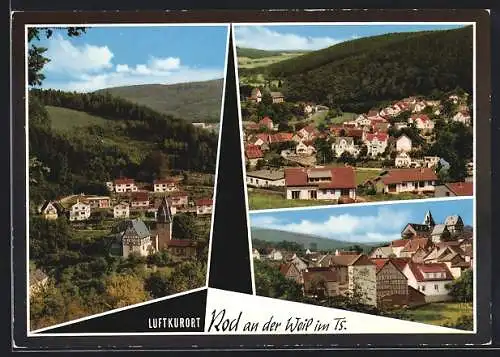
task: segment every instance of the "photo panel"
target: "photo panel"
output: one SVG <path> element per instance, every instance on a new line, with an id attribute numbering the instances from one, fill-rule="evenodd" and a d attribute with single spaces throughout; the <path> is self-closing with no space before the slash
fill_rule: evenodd
<path id="1" fill-rule="evenodd" d="M 281 208 L 462 196 L 472 196 L 474 191 L 475 109 L 475 22 L 403 22 L 271 23 L 234 24 L 246 178 L 249 210 L 277 209 Z"/>
<path id="2" fill-rule="evenodd" d="M 28 334 L 41 332 L 82 319 L 203 288 L 207 285 L 209 252 L 212 226 L 229 34 L 229 24 L 168 24 L 26 25 L 26 82 L 27 186 L 27 258 Z M 94 332 L 106 324 L 104 318 L 94 326 Z"/>

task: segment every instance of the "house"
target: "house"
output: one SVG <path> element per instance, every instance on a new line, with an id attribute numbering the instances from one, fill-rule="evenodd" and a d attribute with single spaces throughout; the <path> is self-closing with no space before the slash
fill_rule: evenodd
<path id="1" fill-rule="evenodd" d="M 438 243 L 440 242 L 449 240 L 451 235 L 450 232 L 445 224 L 438 224 L 433 227 L 433 228 L 431 232 L 431 238 L 433 243 Z"/>
<path id="2" fill-rule="evenodd" d="M 396 143 L 396 151 L 399 152 L 404 152 L 406 153 L 411 151 L 412 149 L 412 141 L 407 135 L 403 134 L 397 138 Z"/>
<path id="3" fill-rule="evenodd" d="M 419 113 L 427 107 L 427 105 L 425 101 L 419 101 L 417 102 L 416 102 L 413 108 L 412 112 L 415 113 Z"/>
<path id="4" fill-rule="evenodd" d="M 413 254 L 411 257 L 411 261 L 417 263 L 424 263 L 425 256 L 426 257 L 429 253 L 429 251 L 423 248 L 419 247 Z"/>
<path id="5" fill-rule="evenodd" d="M 426 303 L 447 301 L 451 299 L 451 298 L 448 294 L 447 286 L 453 282 L 453 277 L 445 263 L 430 263 L 422 264 L 411 262 L 409 262 L 402 271 L 408 279 L 408 285 L 425 294 L 425 299 Z"/>
<path id="6" fill-rule="evenodd" d="M 261 187 L 271 187 L 269 186 L 277 187 L 281 187 L 285 186 L 284 171 L 281 169 L 263 169 L 265 170 L 249 171 L 246 174 L 246 181 L 248 186 Z"/>
<path id="7" fill-rule="evenodd" d="M 259 88 L 253 88 L 251 92 L 251 96 L 250 96 L 249 100 L 254 102 L 259 103 L 262 101 L 262 94 Z"/>
<path id="8" fill-rule="evenodd" d="M 281 265 L 280 267 L 280 271 L 282 275 L 286 277 L 286 278 L 294 281 L 298 284 L 302 284 L 303 282 L 302 274 L 294 264 L 290 262 L 291 263 L 286 263 Z"/>
<path id="9" fill-rule="evenodd" d="M 30 269 L 29 280 L 29 290 L 30 296 L 32 296 L 38 293 L 43 290 L 43 288 L 47 286 L 49 279 L 49 277 L 40 269 Z"/>
<path id="10" fill-rule="evenodd" d="M 105 184 L 109 192 L 110 190 L 110 192 L 114 191 L 114 185 L 112 181 L 107 181 Z"/>
<path id="11" fill-rule="evenodd" d="M 390 126 L 390 123 L 388 122 L 384 119 L 385 120 L 372 120 L 371 122 L 371 126 L 374 132 L 387 132 Z"/>
<path id="12" fill-rule="evenodd" d="M 388 143 L 388 137 L 389 137 L 387 133 L 365 133 L 363 139 L 364 144 L 367 146 L 367 155 L 370 156 L 375 157 L 384 153 L 387 147 Z"/>
<path id="13" fill-rule="evenodd" d="M 277 261 L 282 261 L 283 259 L 283 254 L 278 250 L 273 248 L 266 256 L 267 259 Z"/>
<path id="14" fill-rule="evenodd" d="M 463 231 L 464 229 L 464 224 L 462 218 L 458 215 L 451 215 L 453 216 L 449 216 L 446 218 L 444 223 L 451 234 L 459 233 Z"/>
<path id="15" fill-rule="evenodd" d="M 208 198 L 203 198 L 205 199 L 200 199 L 195 201 L 196 210 L 196 214 L 199 215 L 203 215 L 212 214 L 213 200 Z"/>
<path id="16" fill-rule="evenodd" d="M 255 167 L 258 161 L 259 160 L 263 159 L 264 155 L 260 148 L 258 146 L 252 145 L 248 145 L 246 149 L 245 150 L 245 156 L 248 162 L 250 167 Z"/>
<path id="17" fill-rule="evenodd" d="M 319 298 L 332 297 L 340 295 L 338 277 L 336 272 L 330 268 L 312 267 L 302 273 L 304 288 L 304 295 L 310 297 Z"/>
<path id="18" fill-rule="evenodd" d="M 394 263 L 393 259 L 372 259 L 376 266 L 376 283 L 377 307 L 391 308 L 396 306 L 400 307 L 408 305 L 408 279 L 399 267 Z"/>
<path id="19" fill-rule="evenodd" d="M 116 193 L 135 192 L 139 189 L 138 188 L 135 183 L 135 180 L 127 178 L 120 178 L 114 180 L 114 184 L 115 190 Z"/>
<path id="20" fill-rule="evenodd" d="M 404 169 L 397 169 L 389 170 L 386 175 L 382 176 L 381 180 L 384 186 L 383 189 L 383 193 L 396 194 L 405 192 L 420 193 L 433 193 L 435 189 L 435 184 L 438 178 L 432 169 L 428 168 L 408 168 Z"/>
<path id="21" fill-rule="evenodd" d="M 385 121 L 385 120 L 380 114 L 378 110 L 371 110 L 367 113 L 366 117 L 371 121 L 374 120 L 380 120 L 380 119 Z"/>
<path id="22" fill-rule="evenodd" d="M 332 150 L 334 153 L 336 157 L 340 157 L 344 152 L 346 152 L 355 157 L 359 156 L 359 146 L 355 145 L 354 144 L 354 139 L 351 137 L 335 137 L 333 142 L 332 145 Z"/>
<path id="23" fill-rule="evenodd" d="M 413 124 L 414 124 L 416 128 L 420 130 L 425 132 L 429 132 L 433 131 L 435 125 L 434 121 L 430 119 L 427 115 L 423 114 L 414 114 L 408 119 L 408 123 Z"/>
<path id="24" fill-rule="evenodd" d="M 396 157 L 395 158 L 395 167 L 400 168 L 408 168 L 411 166 L 412 162 L 410 155 L 406 152 L 403 151 L 403 152 L 398 153 Z"/>
<path id="25" fill-rule="evenodd" d="M 45 201 L 45 203 L 40 207 L 39 211 L 44 218 L 48 220 L 53 220 L 58 219 L 58 217 L 64 214 L 64 208 L 56 201 Z"/>
<path id="26" fill-rule="evenodd" d="M 433 168 L 437 166 L 440 160 L 440 157 L 436 156 L 424 156 L 423 161 L 423 166 L 429 168 Z"/>
<path id="27" fill-rule="evenodd" d="M 471 122 L 471 117 L 468 111 L 464 110 L 458 112 L 453 116 L 452 120 L 456 122 L 459 122 L 467 126 L 469 126 Z"/>
<path id="28" fill-rule="evenodd" d="M 249 143 L 260 148 L 262 149 L 260 150 L 265 150 L 265 146 L 268 146 L 269 142 L 269 139 L 270 135 L 266 133 L 258 133 L 252 135 L 249 140 Z"/>
<path id="29" fill-rule="evenodd" d="M 377 302 L 376 269 L 376 265 L 364 254 L 347 254 L 345 255 L 334 255 L 330 257 L 330 263 L 338 274 L 339 281 L 341 284 L 343 279 L 342 277 L 347 269 L 347 291 L 344 293 L 350 296 L 358 298 L 361 303 L 368 305 L 376 306 Z"/>
<path id="30" fill-rule="evenodd" d="M 143 191 L 139 192 L 135 192 L 132 194 L 131 207 L 136 209 L 145 208 L 146 208 L 150 206 L 149 193 L 146 191 Z"/>
<path id="31" fill-rule="evenodd" d="M 260 254 L 258 250 L 254 248 L 252 250 L 252 255 L 253 259 L 260 260 Z"/>
<path id="32" fill-rule="evenodd" d="M 269 145 L 274 144 L 292 142 L 293 140 L 294 133 L 283 132 L 279 132 L 275 134 L 269 135 Z"/>
<path id="33" fill-rule="evenodd" d="M 174 207 L 178 208 L 188 206 L 188 194 L 185 192 L 181 191 L 177 191 L 169 194 L 168 199 L 169 204 Z"/>
<path id="34" fill-rule="evenodd" d="M 436 186 L 435 193 L 435 197 L 445 197 L 468 196 L 473 196 L 473 182 L 455 182 L 453 183 L 445 183 L 444 185 L 440 185 Z"/>
<path id="35" fill-rule="evenodd" d="M 259 124 L 252 121 L 245 121 L 242 123 L 245 131 L 258 131 L 260 128 Z"/>
<path id="36" fill-rule="evenodd" d="M 86 220 L 90 218 L 91 212 L 91 207 L 90 205 L 85 203 L 78 200 L 76 203 L 71 206 L 69 216 L 70 221 L 82 221 Z"/>
<path id="37" fill-rule="evenodd" d="M 267 116 L 263 118 L 259 121 L 259 123 L 260 127 L 264 127 L 268 129 L 268 130 L 272 130 L 274 129 L 274 125 L 272 120 Z"/>
<path id="38" fill-rule="evenodd" d="M 383 259 L 391 257 L 394 254 L 391 246 L 386 246 L 382 247 L 378 247 L 374 249 L 373 250 L 369 255 L 370 259 Z"/>
<path id="39" fill-rule="evenodd" d="M 371 121 L 366 115 L 362 114 L 357 117 L 356 118 L 354 121 L 355 122 L 357 127 L 360 128 L 371 125 Z"/>
<path id="40" fill-rule="evenodd" d="M 283 103 L 284 101 L 284 95 L 280 92 L 271 92 L 270 94 L 272 99 L 272 103 Z"/>
<path id="41" fill-rule="evenodd" d="M 432 245 L 432 243 L 431 239 L 423 237 L 419 237 L 417 238 L 407 239 L 407 242 L 399 252 L 398 257 L 399 258 L 410 258 L 420 249 L 424 249 L 422 250 L 428 251 Z"/>
<path id="42" fill-rule="evenodd" d="M 315 199 L 338 200 L 342 197 L 347 197 L 354 200 L 356 199 L 356 183 L 354 171 L 352 167 L 321 168 L 318 167 L 314 168 L 285 168 L 284 172 L 285 176 L 286 196 L 287 199 Z"/>
<path id="43" fill-rule="evenodd" d="M 167 192 L 173 192 L 178 190 L 177 183 L 176 185 L 176 180 L 172 179 L 168 179 L 166 178 L 164 179 L 158 179 L 153 181 L 154 192 L 162 193 Z"/>
<path id="44" fill-rule="evenodd" d="M 301 140 L 296 146 L 295 151 L 297 155 L 306 156 L 310 156 L 317 152 L 315 148 L 310 141 Z"/>
<path id="45" fill-rule="evenodd" d="M 304 140 L 312 140 L 316 137 L 318 133 L 317 129 L 312 126 L 313 125 L 309 125 L 304 127 L 298 131 L 298 135 Z"/>
<path id="46" fill-rule="evenodd" d="M 288 259 L 289 262 L 294 264 L 297 269 L 301 272 L 305 271 L 307 269 L 308 265 L 306 261 L 302 258 L 301 258 L 296 255 L 290 259 Z"/>
<path id="47" fill-rule="evenodd" d="M 131 254 L 136 254 L 140 256 L 146 256 L 157 251 L 157 236 L 153 237 L 150 231 L 142 220 L 138 219 L 134 219 L 121 222 L 116 228 L 118 232 L 117 237 L 122 246 L 122 255 L 125 259 Z"/>
<path id="48" fill-rule="evenodd" d="M 121 203 L 116 205 L 113 207 L 113 216 L 115 219 L 122 218 L 129 218 L 130 212 L 130 208 L 129 204 L 125 203 Z"/>
<path id="49" fill-rule="evenodd" d="M 85 196 L 85 199 L 91 207 L 92 209 L 96 209 L 98 208 L 103 209 L 110 208 L 110 197 L 108 196 Z"/>
<path id="50" fill-rule="evenodd" d="M 464 270 L 469 269 L 471 265 L 469 260 L 466 259 L 466 253 L 457 245 L 447 245 L 443 246 L 436 246 L 429 254 L 424 257 L 424 263 L 445 263 L 452 275 L 455 279 L 460 277 Z"/>

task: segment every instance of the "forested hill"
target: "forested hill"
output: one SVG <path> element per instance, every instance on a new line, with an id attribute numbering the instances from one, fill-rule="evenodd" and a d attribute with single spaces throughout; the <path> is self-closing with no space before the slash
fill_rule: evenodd
<path id="1" fill-rule="evenodd" d="M 29 109 L 30 177 L 30 197 L 34 202 L 44 199 L 52 199 L 56 196 L 77 192 L 98 193 L 106 192 L 104 182 L 120 176 L 126 176 L 147 182 L 165 175 L 168 170 L 184 170 L 215 173 L 218 138 L 215 134 L 195 127 L 183 120 L 159 113 L 147 107 L 138 105 L 123 99 L 113 97 L 109 94 L 82 93 L 32 89 L 29 94 Z M 82 121 L 88 121 L 88 125 L 82 125 Z"/>
<path id="2" fill-rule="evenodd" d="M 109 88 L 96 91 L 95 94 L 104 94 L 108 91 L 112 96 L 123 98 L 140 105 L 144 105 L 161 113 L 174 116 L 190 122 L 219 122 L 220 118 L 223 88 L 223 79 L 216 79 L 207 81 L 183 83 L 168 85 L 157 84 L 137 85 Z"/>
<path id="3" fill-rule="evenodd" d="M 472 26 L 451 30 L 388 34 L 344 42 L 336 45 L 264 67 L 256 69 L 267 77 L 284 79 L 283 91 L 288 100 L 308 100 L 339 105 L 356 112 L 356 106 L 369 107 L 370 103 L 374 103 L 385 100 L 395 100 L 412 95 L 425 95 L 437 90 L 444 92 L 459 87 L 470 93 L 472 89 L 473 57 L 473 38 Z M 252 73 L 251 68 L 243 73 Z"/>
<path id="4" fill-rule="evenodd" d="M 255 59 L 281 55 L 283 53 L 307 52 L 307 50 L 265 50 L 250 48 L 236 47 L 237 55 L 239 57 L 245 57 L 253 59 Z"/>

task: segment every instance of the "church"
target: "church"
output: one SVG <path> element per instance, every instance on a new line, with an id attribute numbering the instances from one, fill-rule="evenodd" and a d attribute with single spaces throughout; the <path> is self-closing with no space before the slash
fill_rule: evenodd
<path id="1" fill-rule="evenodd" d="M 123 221 L 115 227 L 114 231 L 116 232 L 115 239 L 112 249 L 119 250 L 122 256 L 126 258 L 133 253 L 143 256 L 153 254 L 159 251 L 166 250 L 173 255 L 181 257 L 191 258 L 196 257 L 198 245 L 196 240 L 188 239 L 175 239 L 172 235 L 172 229 L 173 217 L 170 206 L 166 198 L 163 198 L 156 213 L 156 218 L 153 225 L 154 227 L 151 231 L 141 219 L 135 219 Z"/>

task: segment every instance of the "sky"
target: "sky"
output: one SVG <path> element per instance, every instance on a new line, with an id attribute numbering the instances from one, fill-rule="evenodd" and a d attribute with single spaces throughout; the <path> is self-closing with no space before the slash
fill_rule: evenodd
<path id="1" fill-rule="evenodd" d="M 224 77 L 227 46 L 227 25 L 218 26 L 177 26 L 91 27 L 80 37 L 68 37 L 63 30 L 57 30 L 50 39 L 35 41 L 36 44 L 48 49 L 44 55 L 52 60 L 42 70 L 46 77 L 41 88 L 48 88 L 86 92 L 109 87 L 144 84 L 168 84 L 216 79 Z"/>
<path id="2" fill-rule="evenodd" d="M 379 25 L 327 25 L 276 25 L 272 26 L 252 25 L 245 25 L 235 26 L 235 41 L 237 46 L 251 48 L 266 50 L 316 50 L 328 47 L 338 43 L 359 38 L 372 36 L 396 32 L 411 32 L 427 30 L 442 30 L 458 28 L 466 25 L 453 25 L 449 24 L 437 25 L 393 25 L 389 24 Z"/>
<path id="3" fill-rule="evenodd" d="M 460 199 L 456 200 L 424 201 L 407 203 L 395 202 L 387 204 L 369 205 L 339 206 L 315 209 L 306 209 L 250 213 L 250 227 L 273 229 L 305 234 L 315 235 L 327 238 L 351 242 L 368 243 L 378 243 L 401 239 L 400 234 L 407 223 L 422 223 L 428 209 L 430 210 L 436 224 L 444 223 L 445 218 L 450 215 L 461 215 L 465 225 L 473 225 L 473 199 Z"/>

